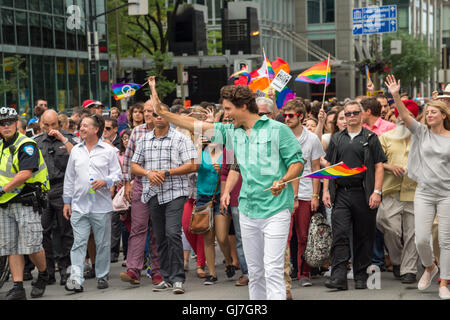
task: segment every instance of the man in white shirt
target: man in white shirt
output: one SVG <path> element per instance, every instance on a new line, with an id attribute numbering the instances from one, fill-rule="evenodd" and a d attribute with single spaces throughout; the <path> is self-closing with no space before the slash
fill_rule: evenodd
<path id="1" fill-rule="evenodd" d="M 306 287 L 312 285 L 310 278 L 310 268 L 308 264 L 302 260 L 302 256 L 306 248 L 309 226 L 312 212 L 318 211 L 319 202 L 320 179 L 303 178 L 299 180 L 298 191 L 295 195 L 294 201 L 294 211 L 291 222 L 291 226 L 289 238 L 289 244 L 292 236 L 292 227 L 294 224 L 298 243 L 297 261 L 298 263 L 298 276 L 301 286 Z M 306 115 L 306 108 L 300 99 L 294 99 L 289 101 L 283 109 L 283 115 L 285 122 L 290 128 L 299 141 L 305 162 L 303 176 L 320 169 L 320 158 L 325 155 L 322 144 L 317 136 L 301 124 Z"/>
<path id="2" fill-rule="evenodd" d="M 96 246 L 96 259 L 95 272 L 100 290 L 108 287 L 107 276 L 109 272 L 110 261 L 111 222 L 110 214 L 113 210 L 110 188 L 122 178 L 121 169 L 115 148 L 100 140 L 103 132 L 105 123 L 101 116 L 94 114 L 81 120 L 80 135 L 83 142 L 73 147 L 70 156 L 65 174 L 63 199 L 64 203 L 63 213 L 65 218 L 70 219 L 74 235 L 74 241 L 71 251 L 71 260 L 72 264 L 70 277 L 67 281 L 65 288 L 69 291 L 82 292 L 84 280 L 83 271 L 83 264 L 86 253 L 87 245 L 91 229 L 93 230 Z"/>

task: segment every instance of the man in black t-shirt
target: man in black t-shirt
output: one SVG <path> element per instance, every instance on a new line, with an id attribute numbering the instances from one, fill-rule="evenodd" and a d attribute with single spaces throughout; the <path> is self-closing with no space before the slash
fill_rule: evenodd
<path id="1" fill-rule="evenodd" d="M 366 166 L 367 170 L 359 174 L 330 181 L 324 179 L 323 202 L 330 209 L 333 202 L 332 223 L 333 240 L 331 251 L 331 259 L 332 267 L 331 278 L 325 282 L 325 287 L 342 290 L 347 290 L 347 264 L 350 259 L 350 252 L 349 233 L 353 226 L 353 269 L 356 289 L 367 289 L 368 268 L 371 264 L 375 234 L 377 209 L 381 201 L 381 191 L 384 175 L 383 162 L 387 161 L 383 150 L 377 136 L 372 132 L 362 127 L 361 118 L 362 105 L 355 101 L 348 101 L 344 107 L 347 124 L 347 128 L 333 136 L 328 147 L 325 158 L 328 166 L 338 163 L 342 161 L 351 168 Z"/>

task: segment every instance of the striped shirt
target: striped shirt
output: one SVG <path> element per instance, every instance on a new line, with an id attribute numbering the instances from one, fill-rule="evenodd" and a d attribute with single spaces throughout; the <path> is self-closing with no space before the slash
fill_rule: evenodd
<path id="1" fill-rule="evenodd" d="M 140 165 L 147 170 L 168 170 L 177 168 L 193 159 L 197 159 L 197 151 L 191 139 L 183 134 L 170 128 L 166 136 L 158 138 L 154 135 L 154 131 L 148 132 L 138 140 L 136 149 L 131 161 Z M 165 204 L 179 197 L 189 195 L 188 180 L 188 175 L 172 176 L 165 179 L 163 185 L 151 186 L 147 177 L 142 177 L 143 189 L 141 201 L 146 204 L 153 196 L 157 195 L 159 204 Z"/>

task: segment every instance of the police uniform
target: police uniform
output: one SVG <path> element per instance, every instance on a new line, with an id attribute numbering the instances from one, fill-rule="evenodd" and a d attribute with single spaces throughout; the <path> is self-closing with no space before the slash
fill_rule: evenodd
<path id="1" fill-rule="evenodd" d="M 22 197 L 31 190 L 24 184 L 7 193 L 3 193 L 0 197 L 0 256 L 16 254 L 22 255 L 35 253 L 42 251 L 42 228 L 39 213 L 29 202 L 25 203 Z M 34 141 L 18 132 L 13 137 L 10 141 L 2 141 L 0 148 L 1 153 L 0 158 L 0 185 L 2 188 L 12 180 L 19 171 L 26 170 L 32 170 L 32 177 L 25 182 L 32 183 L 38 182 L 42 184 L 44 188 L 49 189 L 48 172 L 42 154 Z"/>
<path id="2" fill-rule="evenodd" d="M 325 159 L 333 165 L 342 161 L 350 168 L 366 166 L 368 170 L 357 175 L 330 180 L 330 194 L 333 205 L 332 218 L 332 225 L 333 241 L 331 251 L 332 273 L 331 278 L 346 284 L 347 274 L 346 266 L 350 258 L 350 247 L 349 234 L 353 226 L 353 269 L 355 281 L 361 281 L 365 283 L 368 277 L 367 268 L 371 265 L 373 246 L 375 239 L 377 209 L 369 209 L 369 199 L 374 190 L 375 176 L 375 164 L 387 161 L 386 157 L 377 136 L 363 127 L 360 132 L 352 138 L 346 129 L 332 136 Z"/>
<path id="3" fill-rule="evenodd" d="M 73 242 L 73 233 L 70 221 L 63 218 L 63 208 L 64 204 L 62 199 L 64 179 L 64 175 L 69 157 L 69 153 L 62 142 L 54 137 L 50 136 L 45 132 L 33 137 L 42 153 L 49 172 L 50 183 L 52 187 L 48 194 L 48 204 L 41 217 L 43 232 L 43 245 L 46 255 L 47 268 L 51 279 L 54 279 L 55 273 L 55 254 L 53 246 L 52 235 L 54 220 L 56 219 L 59 237 L 56 241 L 60 244 L 60 250 L 57 261 L 58 266 L 61 276 L 61 284 L 65 284 L 67 268 L 71 265 L 70 260 L 70 252 Z M 60 130 L 61 133 L 71 144 L 76 145 L 76 135 L 70 132 Z"/>

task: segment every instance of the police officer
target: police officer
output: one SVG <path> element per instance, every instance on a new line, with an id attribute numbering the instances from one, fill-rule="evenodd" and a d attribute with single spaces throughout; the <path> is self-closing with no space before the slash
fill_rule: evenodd
<path id="1" fill-rule="evenodd" d="M 43 244 L 46 255 L 46 259 L 49 276 L 49 284 L 55 283 L 55 266 L 54 251 L 52 239 L 52 228 L 55 218 L 56 220 L 60 238 L 55 240 L 60 243 L 61 251 L 57 262 L 60 274 L 60 285 L 65 285 L 67 278 L 67 268 L 71 265 L 70 260 L 70 252 L 73 242 L 73 234 L 71 225 L 69 221 L 63 218 L 63 202 L 62 197 L 65 171 L 71 150 L 76 143 L 76 137 L 73 133 L 61 130 L 59 125 L 57 112 L 53 110 L 47 110 L 41 117 L 41 126 L 44 132 L 34 137 L 42 153 L 49 172 L 50 182 L 52 188 L 48 194 L 49 203 L 47 207 L 43 212 L 41 219 L 43 230 Z"/>
<path id="2" fill-rule="evenodd" d="M 0 256 L 8 256 L 11 273 L 14 284 L 12 289 L 7 293 L 6 300 L 26 299 L 26 293 L 23 287 L 24 255 L 28 255 L 39 271 L 37 281 L 32 284 L 31 298 L 41 297 L 44 293 L 48 278 L 48 274 L 46 266 L 45 253 L 42 246 L 42 228 L 39 213 L 39 207 L 35 204 L 38 199 L 34 185 L 48 190 L 49 185 L 47 168 L 41 153 L 34 140 L 23 135 L 17 129 L 18 116 L 15 109 L 3 107 L 0 110 L 0 133 L 3 139 L 0 145 L 1 154 L 0 161 Z"/>
<path id="3" fill-rule="evenodd" d="M 328 166 L 342 161 L 351 168 L 366 166 L 367 170 L 357 175 L 330 180 L 324 180 L 323 203 L 330 208 L 333 201 L 332 222 L 333 239 L 331 253 L 332 272 L 330 278 L 325 283 L 325 287 L 341 290 L 347 290 L 347 264 L 350 258 L 349 232 L 353 226 L 353 265 L 355 285 L 355 289 L 367 289 L 368 268 L 371 264 L 376 228 L 376 219 L 377 209 L 381 201 L 381 191 L 384 175 L 383 162 L 387 161 L 383 150 L 376 134 L 362 127 L 362 107 L 360 103 L 355 101 L 348 101 L 344 107 L 347 128 L 333 136 L 330 142 L 325 159 Z"/>

